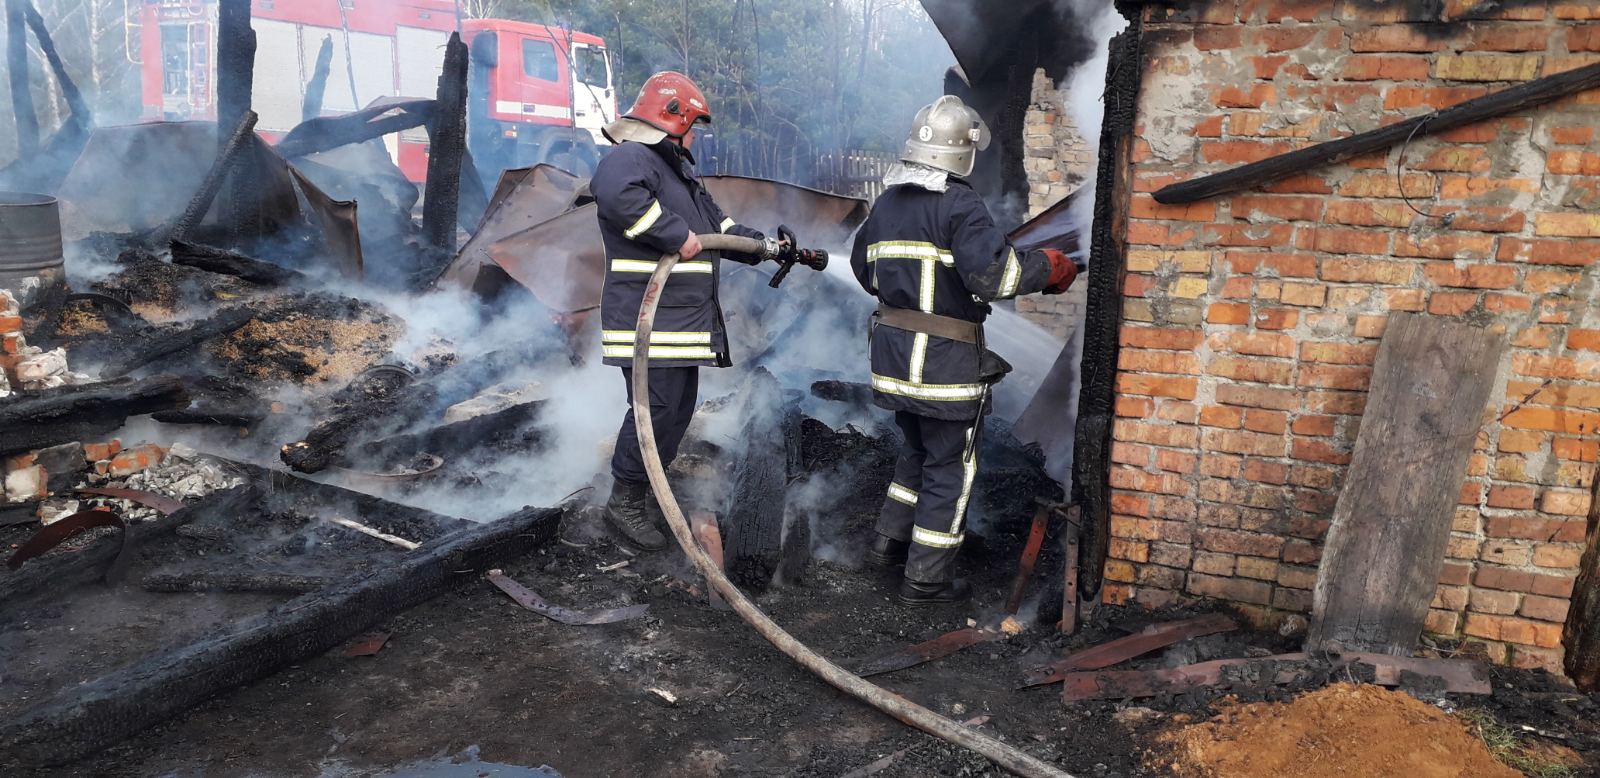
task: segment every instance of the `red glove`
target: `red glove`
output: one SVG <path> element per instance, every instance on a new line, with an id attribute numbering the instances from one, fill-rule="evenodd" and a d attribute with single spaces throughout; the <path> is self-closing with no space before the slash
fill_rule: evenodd
<path id="1" fill-rule="evenodd" d="M 1044 294 L 1061 294 L 1066 292 L 1078 274 L 1078 269 L 1075 263 L 1063 252 L 1052 249 L 1042 249 L 1043 252 L 1049 260 L 1051 265 L 1050 283 L 1042 290 Z"/>

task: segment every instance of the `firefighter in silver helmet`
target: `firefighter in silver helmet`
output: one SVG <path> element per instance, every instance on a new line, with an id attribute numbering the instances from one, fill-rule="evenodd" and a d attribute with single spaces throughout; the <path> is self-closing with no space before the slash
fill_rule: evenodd
<path id="1" fill-rule="evenodd" d="M 1060 294 L 1067 290 L 1080 269 L 1065 253 L 1047 249 L 1019 253 L 993 221 L 984 202 L 964 179 L 972 173 L 978 152 L 988 146 L 991 132 L 975 111 L 955 97 L 947 95 L 918 112 L 900 160 L 885 176 L 886 189 L 856 237 L 851 263 L 858 282 L 880 302 L 871 322 L 871 383 L 876 405 L 892 411 L 905 438 L 878 522 L 869 560 L 884 567 L 906 566 L 898 597 L 909 606 L 961 601 L 970 596 L 970 587 L 955 575 L 955 558 L 964 538 L 964 522 L 977 469 L 978 438 L 991 386 L 1011 368 L 985 347 L 983 325 L 993 302 L 1037 292 Z"/>

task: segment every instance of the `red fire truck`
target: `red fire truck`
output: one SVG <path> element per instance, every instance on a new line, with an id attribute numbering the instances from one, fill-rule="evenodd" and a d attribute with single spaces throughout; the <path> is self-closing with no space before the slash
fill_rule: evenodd
<path id="1" fill-rule="evenodd" d="M 502 169 L 550 163 L 583 176 L 591 173 L 605 142 L 599 129 L 617 116 L 611 61 L 602 38 L 557 27 L 506 20 L 459 18 L 455 0 L 252 0 L 252 25 L 257 37 L 252 106 L 260 117 L 256 130 L 272 138 L 287 132 L 301 121 L 304 95 L 324 40 L 331 37 L 333 57 L 323 101 L 324 114 L 339 114 L 395 98 L 430 98 L 435 96 L 446 40 L 459 29 L 471 52 L 472 72 L 469 83 L 469 145 L 480 168 L 492 175 Z M 141 0 L 138 14 L 129 14 L 129 39 L 136 39 L 141 70 L 144 113 L 149 120 L 215 119 L 216 0 Z M 409 179 L 421 182 L 427 167 L 427 136 L 421 128 L 384 139 L 393 157 Z"/>

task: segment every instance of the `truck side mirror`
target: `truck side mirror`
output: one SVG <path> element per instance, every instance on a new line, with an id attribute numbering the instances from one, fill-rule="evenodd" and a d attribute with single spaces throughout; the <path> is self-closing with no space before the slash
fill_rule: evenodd
<path id="1" fill-rule="evenodd" d="M 485 32 L 475 36 L 470 45 L 470 55 L 473 63 L 486 69 L 493 69 L 497 67 L 499 56 L 497 34 L 490 32 Z"/>

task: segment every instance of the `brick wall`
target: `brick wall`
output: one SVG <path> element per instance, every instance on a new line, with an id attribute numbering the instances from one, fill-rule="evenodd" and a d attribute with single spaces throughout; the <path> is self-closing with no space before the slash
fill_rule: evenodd
<path id="1" fill-rule="evenodd" d="M 1033 98 L 1025 123 L 1026 166 L 1030 187 L 1027 215 L 1031 218 L 1059 202 L 1083 185 L 1093 173 L 1094 157 L 1064 109 L 1064 96 L 1041 69 L 1035 76 Z M 1087 299 L 1085 278 L 1080 280 L 1064 295 L 1024 297 L 1015 302 L 1015 310 L 1025 318 L 1038 324 L 1065 341 L 1075 324 L 1083 320 Z"/>
<path id="2" fill-rule="evenodd" d="M 1115 513 L 1106 598 L 1157 606 L 1196 595 L 1234 601 L 1269 619 L 1309 609 L 1323 539 L 1357 432 L 1375 354 L 1390 311 L 1416 311 L 1504 330 L 1511 343 L 1464 484 L 1429 630 L 1485 643 L 1491 657 L 1525 666 L 1558 666 L 1560 632 L 1580 555 L 1600 439 L 1600 315 L 1594 304 L 1600 241 L 1600 91 L 1320 169 L 1253 191 L 1182 206 L 1160 206 L 1149 193 L 1167 184 L 1379 126 L 1600 59 L 1600 4 L 1593 2 L 1386 2 L 1382 0 L 1217 0 L 1146 9 L 1145 78 L 1139 105 L 1112 477 Z M 1444 20 L 1425 15 L 1434 4 L 1445 7 Z"/>

